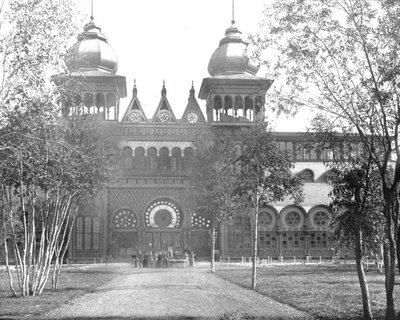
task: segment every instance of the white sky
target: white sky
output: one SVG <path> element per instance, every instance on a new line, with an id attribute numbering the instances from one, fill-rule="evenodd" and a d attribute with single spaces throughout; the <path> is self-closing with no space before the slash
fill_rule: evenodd
<path id="1" fill-rule="evenodd" d="M 187 103 L 190 87 L 193 80 L 197 98 L 202 79 L 209 76 L 207 69 L 210 57 L 224 36 L 225 30 L 229 27 L 232 16 L 232 0 L 94 0 L 94 13 L 95 23 L 101 27 L 103 33 L 118 56 L 119 63 L 118 74 L 126 77 L 127 83 L 128 97 L 121 100 L 121 117 L 131 98 L 134 79 L 136 79 L 138 91 L 138 96 L 147 118 L 151 118 L 160 100 L 163 79 L 166 83 L 167 97 L 177 118 L 181 118 Z M 270 0 L 235 0 L 235 15 L 236 25 L 245 37 L 247 33 L 255 32 L 258 28 L 258 23 L 261 19 L 264 3 Z M 276 129 L 287 131 L 299 131 L 299 122 L 293 121 L 289 123 L 281 124 Z M 91 0 L 77 0 L 83 13 L 87 13 L 87 23 L 90 16 Z M 205 111 L 205 101 L 198 99 L 200 105 Z M 264 76 L 260 71 L 257 76 Z"/>

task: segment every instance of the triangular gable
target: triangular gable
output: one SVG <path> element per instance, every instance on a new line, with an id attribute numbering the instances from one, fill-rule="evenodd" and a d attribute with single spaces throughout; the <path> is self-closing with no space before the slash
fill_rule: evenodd
<path id="1" fill-rule="evenodd" d="M 154 123 L 158 123 L 162 124 L 175 123 L 177 122 L 176 118 L 169 103 L 167 98 L 166 95 L 165 83 L 164 82 L 163 87 L 161 92 L 162 94 L 161 99 L 156 110 L 152 119 L 153 124 Z"/>
<path id="2" fill-rule="evenodd" d="M 148 122 L 144 113 L 137 95 L 136 81 L 135 81 L 132 98 L 128 106 L 122 119 L 122 122 L 127 123 L 148 123 Z"/>
<path id="3" fill-rule="evenodd" d="M 192 86 L 185 111 L 184 112 L 181 119 L 181 122 L 193 124 L 204 123 L 206 122 L 206 120 L 195 97 L 195 91 L 192 83 Z"/>

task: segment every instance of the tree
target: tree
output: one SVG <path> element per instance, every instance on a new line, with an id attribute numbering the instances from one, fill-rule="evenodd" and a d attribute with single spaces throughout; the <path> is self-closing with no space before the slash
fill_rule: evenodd
<path id="1" fill-rule="evenodd" d="M 238 156 L 238 151 L 234 142 L 224 137 L 218 137 L 211 134 L 200 137 L 195 143 L 195 154 L 192 172 L 192 180 L 194 187 L 194 191 L 191 197 L 193 200 L 195 210 L 207 217 L 211 219 L 211 272 L 215 273 L 215 265 L 214 261 L 215 257 L 216 228 L 221 221 L 231 221 L 233 217 L 245 207 L 243 198 L 239 197 L 235 193 L 237 186 L 240 171 L 235 163 Z"/>
<path id="2" fill-rule="evenodd" d="M 289 152 L 280 149 L 266 123 L 258 123 L 243 132 L 241 156 L 239 158 L 239 162 L 241 169 L 241 174 L 239 188 L 241 194 L 247 196 L 251 205 L 254 221 L 254 225 L 252 245 L 253 252 L 252 271 L 252 289 L 256 289 L 256 273 L 258 237 L 258 220 L 259 210 L 261 206 L 276 202 L 283 201 L 285 197 L 290 197 L 296 203 L 301 202 L 303 197 L 302 188 L 302 184 L 299 178 L 292 174 L 293 165 L 292 156 Z"/>
<path id="3" fill-rule="evenodd" d="M 0 156 L 2 161 L 0 165 L 0 208 L 5 255 L 12 293 L 16 295 L 13 285 L 13 274 L 9 267 L 9 255 L 12 254 L 16 262 L 16 273 L 19 290 L 22 296 L 41 294 L 49 276 L 51 261 L 55 261 L 53 288 L 55 288 L 60 274 L 63 258 L 67 249 L 74 220 L 74 214 L 70 210 L 72 206 L 77 207 L 84 196 L 93 195 L 109 180 L 110 157 L 115 153 L 102 125 L 93 119 L 73 119 L 69 122 L 61 118 L 62 111 L 61 102 L 75 94 L 74 87 L 66 67 L 67 54 L 71 37 L 77 34 L 77 12 L 73 0 L 10 0 L 0 2 L 0 15 L 2 19 L 0 43 L 0 62 L 2 66 L 0 76 Z M 56 74 L 62 74 L 62 81 L 56 85 L 51 77 Z"/>
<path id="4" fill-rule="evenodd" d="M 382 245 L 382 227 L 384 220 L 382 212 L 382 200 L 378 195 L 381 193 L 380 188 L 380 180 L 379 173 L 374 166 L 370 159 L 364 160 L 359 160 L 337 163 L 331 165 L 330 175 L 329 180 L 333 187 L 330 196 L 332 199 L 331 206 L 336 214 L 334 221 L 336 237 L 340 240 L 344 240 L 345 243 L 355 248 L 355 254 L 358 277 L 362 296 L 363 308 L 363 319 L 373 319 L 371 309 L 369 292 L 362 261 L 363 255 L 363 248 L 370 248 L 372 252 Z"/>
<path id="5" fill-rule="evenodd" d="M 50 126 L 47 118 L 43 119 L 43 114 L 26 113 L 9 122 L 11 126 L 6 126 L 0 130 L 1 141 L 0 148 L 12 151 L 1 154 L 3 159 L 0 169 L 1 209 L 4 220 L 3 228 L 6 233 L 5 249 L 7 259 L 9 251 L 13 253 L 17 269 L 16 271 L 19 289 L 22 296 L 31 295 L 41 295 L 49 277 L 51 264 L 54 260 L 53 289 L 56 289 L 64 256 L 67 250 L 76 213 L 71 211 L 72 206 L 76 208 L 86 196 L 93 196 L 110 181 L 112 164 L 116 149 L 109 145 L 112 141 L 106 137 L 106 130 L 95 120 L 88 118 L 66 122 L 61 118 Z M 14 295 L 15 291 L 12 287 L 12 275 L 8 262 L 7 268 L 10 279 L 10 286 Z"/>
<path id="6" fill-rule="evenodd" d="M 321 113 L 320 120 L 330 126 L 331 130 L 352 132 L 358 135 L 361 143 L 365 146 L 379 172 L 382 184 L 381 193 L 384 203 L 383 207 L 386 237 L 384 249 L 386 301 L 386 319 L 396 318 L 393 296 L 395 273 L 396 249 L 399 239 L 398 209 L 399 205 L 398 193 L 400 178 L 400 150 L 399 145 L 400 103 L 398 87 L 400 71 L 400 43 L 399 39 L 400 23 L 400 3 L 396 1 L 340 0 L 329 1 L 295 0 L 275 0 L 265 11 L 265 17 L 260 33 L 252 36 L 252 42 L 257 48 L 255 55 L 265 62 L 268 69 L 268 76 L 276 80 L 268 98 L 277 110 L 289 112 L 295 111 L 302 107 L 309 107 Z M 277 59 L 266 61 L 264 54 L 273 50 Z M 393 167 L 393 175 L 388 174 Z"/>

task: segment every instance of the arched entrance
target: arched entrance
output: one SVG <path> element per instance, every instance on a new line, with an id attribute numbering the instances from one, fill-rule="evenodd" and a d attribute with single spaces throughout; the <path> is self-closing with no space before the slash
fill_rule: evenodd
<path id="1" fill-rule="evenodd" d="M 143 241 L 143 250 L 157 252 L 166 251 L 171 247 L 179 253 L 182 253 L 184 248 L 183 243 L 184 243 L 183 234 L 181 227 L 183 214 L 182 211 L 176 202 L 167 198 L 161 198 L 152 202 L 147 208 L 145 214 L 145 221 L 146 229 Z"/>

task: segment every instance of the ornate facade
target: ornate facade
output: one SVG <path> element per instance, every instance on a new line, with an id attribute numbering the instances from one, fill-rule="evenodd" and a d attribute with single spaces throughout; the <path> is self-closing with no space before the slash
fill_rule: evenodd
<path id="1" fill-rule="evenodd" d="M 117 75 L 117 58 L 106 38 L 92 20 L 86 27 L 73 48 L 74 60 L 71 66 L 76 76 L 83 76 L 84 84 L 81 89 L 79 110 L 70 108 L 69 112 L 99 113 L 121 140 L 122 172 L 115 183 L 105 190 L 95 199 L 89 200 L 80 208 L 69 252 L 69 259 L 111 257 L 118 259 L 129 257 L 135 251 L 163 251 L 172 246 L 177 253 L 187 249 L 195 251 L 197 256 L 206 257 L 210 255 L 210 221 L 193 210 L 189 195 L 191 190 L 190 175 L 194 153 L 193 142 L 198 134 L 211 129 L 219 134 L 237 136 L 243 126 L 252 125 L 256 118 L 265 114 L 265 95 L 273 81 L 256 75 L 258 68 L 245 54 L 246 45 L 234 23 L 227 29 L 224 37 L 211 57 L 208 70 L 211 77 L 203 79 L 198 98 L 206 100 L 206 115 L 202 112 L 197 101 L 194 88 L 190 88 L 186 108 L 181 119 L 177 119 L 168 101 L 166 87 L 163 83 L 159 104 L 152 117 L 148 117 L 142 107 L 139 98 L 139 91 L 135 83 L 127 110 L 120 117 L 119 110 L 120 99 L 127 96 L 125 77 Z M 326 182 L 326 169 L 323 163 L 333 157 L 332 152 L 305 152 L 298 147 L 303 138 L 303 134 L 279 132 L 276 136 L 281 148 L 292 151 L 296 160 L 296 172 L 302 175 L 305 181 L 304 191 L 307 198 L 300 207 L 287 202 L 277 203 L 262 209 L 259 218 L 259 252 L 262 257 L 282 257 L 331 256 L 333 243 L 330 226 L 331 214 L 327 206 L 329 188 Z M 247 210 L 237 217 L 232 225 L 222 223 L 219 227 L 217 247 L 221 255 L 233 257 L 251 256 L 250 236 L 253 226 L 251 209 Z"/>

